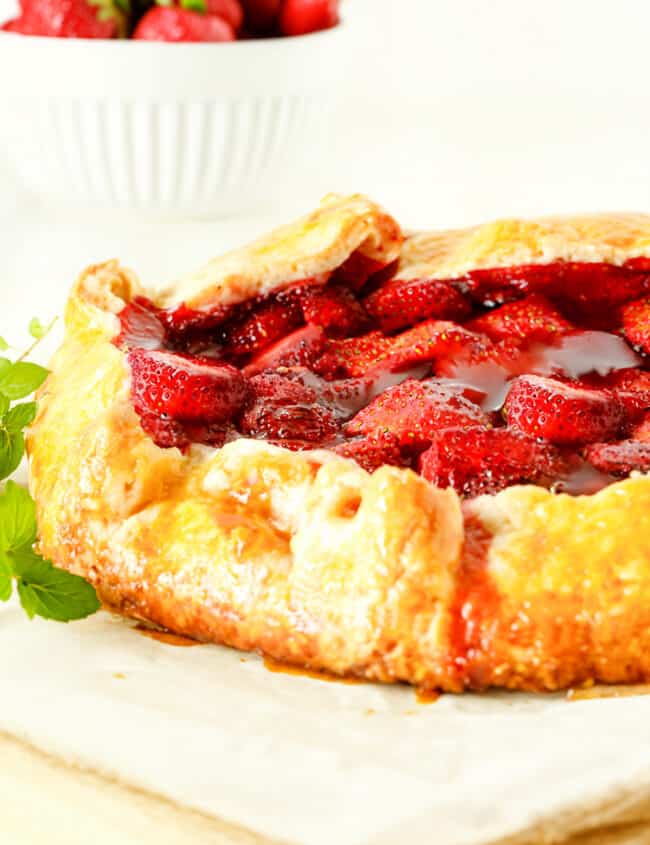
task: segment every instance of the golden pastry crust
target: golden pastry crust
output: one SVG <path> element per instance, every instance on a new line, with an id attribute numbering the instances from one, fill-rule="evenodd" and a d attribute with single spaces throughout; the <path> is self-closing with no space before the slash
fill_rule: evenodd
<path id="1" fill-rule="evenodd" d="M 41 551 L 58 565 L 91 579 L 105 602 L 121 612 L 199 639 L 264 652 L 277 660 L 382 681 L 400 681 L 451 691 L 492 686 L 539 690 L 592 681 L 633 682 L 650 680 L 650 478 L 630 478 L 589 497 L 558 496 L 538 487 L 519 486 L 463 504 L 453 490 L 439 490 L 410 470 L 385 466 L 371 475 L 355 464 L 326 451 L 293 452 L 244 437 L 219 449 L 194 446 L 186 453 L 157 447 L 141 428 L 129 396 L 129 372 L 125 356 L 112 342 L 120 328 L 116 315 L 124 304 L 142 292 L 134 276 L 111 263 L 88 269 L 73 290 L 66 312 L 66 335 L 41 394 L 38 415 L 29 438 L 31 488 L 37 503 Z M 367 201 L 354 197 L 349 205 L 336 201 L 355 236 L 340 250 L 341 228 L 329 221 L 322 239 L 303 249 L 301 268 L 333 268 L 363 243 L 385 257 L 399 244 L 399 228 L 379 210 L 372 212 L 382 224 L 368 230 Z M 210 266 L 209 295 L 197 291 L 195 302 L 217 304 L 228 299 L 235 266 L 231 256 Z M 593 218 L 594 231 L 610 233 L 611 246 L 625 243 L 623 217 L 608 227 L 602 218 Z M 286 256 L 269 259 L 264 291 L 282 283 Z M 638 255 L 642 218 L 629 216 L 628 245 Z M 241 258 L 248 291 L 255 285 L 254 258 Z M 529 224 L 507 224 L 518 239 Z M 331 234 L 331 251 L 322 246 Z"/>
<path id="2" fill-rule="evenodd" d="M 343 197 L 333 194 L 326 197 L 317 210 L 295 222 L 277 229 L 242 249 L 236 250 L 212 261 L 199 271 L 179 279 L 158 294 L 155 301 L 164 308 L 183 303 L 197 310 L 216 304 L 229 305 L 266 294 L 300 280 L 317 277 L 338 268 L 354 251 L 374 261 L 387 264 L 398 258 L 403 238 L 398 224 L 376 205 L 361 195 Z"/>
<path id="3" fill-rule="evenodd" d="M 506 219 L 466 229 L 437 232 L 416 233 L 407 239 L 402 250 L 397 276 L 401 279 L 424 278 L 453 279 L 475 270 L 509 266 L 552 263 L 556 261 L 601 262 L 619 265 L 632 258 L 650 256 L 650 216 L 639 214 L 603 214 L 586 216 L 540 218 L 536 220 Z"/>

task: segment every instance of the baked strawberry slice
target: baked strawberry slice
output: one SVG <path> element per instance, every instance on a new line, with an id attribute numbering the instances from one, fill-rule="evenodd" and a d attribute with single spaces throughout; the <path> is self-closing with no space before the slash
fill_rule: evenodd
<path id="1" fill-rule="evenodd" d="M 341 456 L 355 461 L 370 474 L 383 465 L 404 466 L 408 463 L 400 450 L 398 438 L 392 434 L 385 431 L 372 436 L 353 438 L 334 447 L 332 451 Z"/>
<path id="2" fill-rule="evenodd" d="M 305 321 L 322 327 L 330 335 L 345 336 L 358 333 L 368 321 L 367 314 L 350 289 L 346 285 L 332 283 L 322 286 L 311 286 L 304 289 L 297 294 Z"/>
<path id="3" fill-rule="evenodd" d="M 390 280 L 365 298 L 364 306 L 383 332 L 389 333 L 399 329 L 431 318 L 456 321 L 461 320 L 469 315 L 471 308 L 469 301 L 454 287 L 448 282 L 425 279 Z"/>
<path id="4" fill-rule="evenodd" d="M 416 365 L 461 357 L 470 357 L 478 354 L 485 349 L 485 341 L 479 336 L 452 322 L 437 320 L 427 320 L 404 332 L 389 339 L 389 348 L 382 360 L 383 367 L 394 372 Z"/>
<path id="5" fill-rule="evenodd" d="M 344 284 L 357 292 L 367 284 L 371 287 L 378 285 L 392 277 L 398 266 L 398 261 L 387 263 L 370 258 L 357 251 L 352 253 L 349 257 L 333 274 L 332 280 Z"/>
<path id="6" fill-rule="evenodd" d="M 292 378 L 288 375 L 275 372 L 264 372 L 250 378 L 249 386 L 251 401 L 262 399 L 279 405 L 284 404 L 302 404 L 309 405 L 317 402 L 317 394 L 314 389 L 306 385 L 298 378 Z"/>
<path id="7" fill-rule="evenodd" d="M 247 394 L 247 383 L 240 371 L 229 365 L 215 362 L 211 359 L 194 357 L 172 352 L 140 349 L 132 349 L 127 357 L 131 370 L 131 391 L 135 409 L 141 414 L 151 414 L 168 417 L 174 420 L 216 423 L 229 421 L 242 408 Z"/>
<path id="8" fill-rule="evenodd" d="M 647 354 L 650 354 L 650 297 L 629 303 L 622 308 L 622 322 L 623 332 L 626 338 L 631 344 Z"/>
<path id="9" fill-rule="evenodd" d="M 574 328 L 546 298 L 537 294 L 533 294 L 520 300 L 505 304 L 466 324 L 467 329 L 487 335 L 492 341 L 517 340 L 524 342 L 547 342 Z"/>
<path id="10" fill-rule="evenodd" d="M 639 420 L 650 408 L 650 372 L 633 368 L 625 368 L 609 374 L 603 378 L 597 377 L 591 380 L 598 382 L 597 386 L 609 389 L 615 394 L 624 407 L 628 420 L 632 422 Z"/>
<path id="11" fill-rule="evenodd" d="M 216 448 L 221 448 L 228 441 L 236 438 L 238 433 L 234 427 L 228 423 L 195 423 L 186 422 L 184 425 L 185 433 L 193 443 L 198 443 Z"/>
<path id="12" fill-rule="evenodd" d="M 194 335 L 210 331 L 216 327 L 221 325 L 232 316 L 235 306 L 215 306 L 209 309 L 200 311 L 189 307 L 184 303 L 173 308 L 160 312 L 160 318 L 171 336 L 176 339 L 183 339 L 187 334 Z"/>
<path id="13" fill-rule="evenodd" d="M 584 454 L 585 459 L 600 471 L 616 476 L 625 476 L 634 471 L 646 472 L 650 471 L 650 442 L 630 439 L 611 443 L 595 443 L 586 448 Z"/>
<path id="14" fill-rule="evenodd" d="M 215 15 L 203 14 L 183 8 L 168 6 L 153 6 L 142 17 L 136 27 L 132 37 L 136 40 L 171 42 L 228 42 L 236 40 L 236 36 L 232 26 L 224 19 Z"/>
<path id="15" fill-rule="evenodd" d="M 424 478 L 439 487 L 453 487 L 460 495 L 473 496 L 495 492 L 513 484 L 548 481 L 563 472 L 563 461 L 559 451 L 549 444 L 540 442 L 526 434 L 507 429 L 476 426 L 465 428 L 448 428 L 434 433 L 430 448 L 419 457 L 418 470 Z"/>
<path id="16" fill-rule="evenodd" d="M 261 305 L 249 314 L 231 324 L 224 327 L 223 336 L 224 343 L 229 353 L 236 357 L 242 357 L 248 355 L 256 355 L 290 333 L 302 323 L 302 313 L 296 302 L 283 302 L 271 301 Z"/>
<path id="17" fill-rule="evenodd" d="M 170 448 L 175 447 L 182 450 L 189 446 L 191 439 L 184 427 L 183 424 L 166 416 L 144 412 L 140 414 L 140 423 L 142 428 L 160 448 Z"/>
<path id="18" fill-rule="evenodd" d="M 646 413 L 644 417 L 633 427 L 630 433 L 630 439 L 635 441 L 644 442 L 650 442 L 650 413 Z"/>
<path id="19" fill-rule="evenodd" d="M 526 293 L 544 291 L 551 285 L 555 283 L 561 265 L 557 263 L 548 265 L 519 265 L 474 270 L 458 281 L 476 303 L 486 307 L 493 307 L 522 298 Z"/>
<path id="20" fill-rule="evenodd" d="M 282 367 L 311 366 L 327 346 L 327 338 L 322 328 L 314 325 L 307 325 L 293 332 L 266 349 L 255 357 L 243 370 L 244 374 L 249 377 L 266 370 Z"/>
<path id="21" fill-rule="evenodd" d="M 315 362 L 314 371 L 328 379 L 334 379 L 363 376 L 366 372 L 376 366 L 388 353 L 391 347 L 391 339 L 387 338 L 379 331 L 374 331 L 360 337 L 348 338 L 331 342 L 322 356 Z"/>
<path id="22" fill-rule="evenodd" d="M 310 444 L 327 442 L 338 432 L 338 424 L 332 411 L 318 404 L 307 405 L 299 404 L 278 404 L 258 399 L 241 415 L 240 428 L 244 434 L 263 439 L 278 441 L 304 441 Z"/>
<path id="23" fill-rule="evenodd" d="M 428 320 L 394 337 L 387 337 L 377 330 L 362 336 L 331 342 L 326 352 L 315 364 L 315 370 L 327 379 L 369 377 L 380 371 L 395 373 L 442 359 L 454 359 L 466 351 L 483 349 L 486 343 L 477 335 L 454 323 L 444 321 Z"/>
<path id="24" fill-rule="evenodd" d="M 473 271 L 458 281 L 474 301 L 489 307 L 519 299 L 526 294 L 538 293 L 559 304 L 562 312 L 569 319 L 581 325 L 596 328 L 609 328 L 616 322 L 618 307 L 625 303 L 642 295 L 649 287 L 649 276 L 647 271 L 631 266 L 621 267 L 603 263 L 557 261 L 547 264 L 523 265 L 499 268 L 490 268 Z"/>
<path id="25" fill-rule="evenodd" d="M 625 303 L 640 297 L 648 288 L 649 276 L 644 272 L 637 272 L 625 267 L 602 263 L 574 263 L 568 262 L 561 266 L 562 272 L 546 286 L 546 290 L 537 288 L 558 303 L 568 318 L 585 327 L 608 329 L 618 328 L 620 307 Z"/>
<path id="26" fill-rule="evenodd" d="M 365 408 L 360 411 L 346 426 L 346 433 L 350 435 L 361 434 L 369 436 L 377 436 L 383 433 L 389 433 L 397 437 L 400 446 L 415 450 L 427 448 L 434 434 L 441 428 L 487 424 L 489 419 L 477 406 L 465 398 L 459 391 L 439 384 L 432 380 L 422 381 L 407 379 L 402 383 L 387 390 L 378 396 Z"/>
<path id="27" fill-rule="evenodd" d="M 608 391 L 585 388 L 579 385 L 533 375 L 523 375 L 514 380 L 507 394 L 504 411 L 509 426 L 537 438 L 542 438 L 558 445 L 576 446 L 614 438 L 621 427 L 624 417 L 623 407 L 614 394 Z"/>
<path id="28" fill-rule="evenodd" d="M 119 348 L 128 349 L 132 348 L 161 349 L 165 340 L 165 329 L 161 321 L 159 310 L 148 300 L 143 297 L 138 297 L 124 307 L 118 316 L 120 322 L 121 330 L 114 342 Z"/>

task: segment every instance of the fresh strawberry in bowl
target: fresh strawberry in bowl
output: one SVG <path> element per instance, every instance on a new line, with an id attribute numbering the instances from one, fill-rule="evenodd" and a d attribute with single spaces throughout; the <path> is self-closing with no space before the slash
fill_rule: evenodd
<path id="1" fill-rule="evenodd" d="M 124 210 L 146 217 L 180 218 L 225 215 L 250 210 L 277 197 L 306 149 L 315 154 L 326 135 L 337 101 L 347 93 L 346 79 L 355 54 L 337 0 L 324 3 L 289 0 L 22 0 L 15 17 L 0 24 L 0 74 L 13 83 L 0 88 L 0 137 L 13 170 L 26 189 L 52 208 Z"/>
<path id="2" fill-rule="evenodd" d="M 133 38 L 137 40 L 176 42 L 216 42 L 233 41 L 236 36 L 232 27 L 225 19 L 215 15 L 202 14 L 182 7 L 176 7 L 154 6 L 142 17 L 133 33 Z"/>
<path id="3" fill-rule="evenodd" d="M 63 38 L 110 39 L 122 36 L 126 33 L 127 23 L 127 12 L 121 0 L 117 2 L 110 0 L 53 0 L 23 0 L 19 15 L 2 25 L 2 31 L 27 35 Z"/>

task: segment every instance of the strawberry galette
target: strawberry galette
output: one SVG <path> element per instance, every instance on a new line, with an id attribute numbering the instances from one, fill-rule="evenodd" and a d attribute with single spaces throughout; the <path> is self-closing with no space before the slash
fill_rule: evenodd
<path id="1" fill-rule="evenodd" d="M 290 663 L 383 681 L 400 681 L 451 691 L 499 686 L 537 690 L 591 682 L 630 682 L 650 679 L 650 478 L 650 266 L 650 216 L 622 215 L 502 222 L 465 230 L 403 236 L 394 220 L 367 199 L 328 197 L 316 212 L 160 291 L 143 291 L 134 276 L 113 262 L 87 269 L 73 289 L 66 315 L 66 336 L 40 398 L 40 411 L 30 437 L 31 483 L 38 507 L 41 550 L 58 565 L 90 578 L 108 606 L 187 636 L 260 651 Z"/>

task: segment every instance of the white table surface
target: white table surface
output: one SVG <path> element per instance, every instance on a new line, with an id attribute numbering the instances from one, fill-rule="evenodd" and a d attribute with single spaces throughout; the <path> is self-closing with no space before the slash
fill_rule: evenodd
<path id="1" fill-rule="evenodd" d="M 493 217 L 587 210 L 630 209 L 650 211 L 650 113 L 645 102 L 649 5 L 631 0 L 611 4 L 578 1 L 531 4 L 502 0 L 491 3 L 414 0 L 347 0 L 356 3 L 367 24 L 367 41 L 360 50 L 359 71 L 333 129 L 328 156 L 280 187 L 273 201 L 246 218 L 195 222 L 150 222 L 121 216 L 91 216 L 46 208 L 23 194 L 0 157 L 0 333 L 20 344 L 27 320 L 35 314 L 43 318 L 61 312 L 70 283 L 86 264 L 115 256 L 138 271 L 145 282 L 163 281 L 311 206 L 327 191 L 364 191 L 380 201 L 407 226 L 457 226 Z M 73 774 L 6 739 L 0 739 L 0 785 L 13 810 L 0 825 L 3 840 L 16 845 L 35 842 L 68 843 L 121 841 L 127 843 L 252 842 L 256 839 L 231 828 L 218 827 L 141 795 L 126 798 L 118 786 Z M 34 789 L 49 796 L 39 819 L 33 815 L 25 822 Z M 638 829 L 621 841 L 650 842 Z M 10 4 L 0 0 L 0 12 Z"/>

